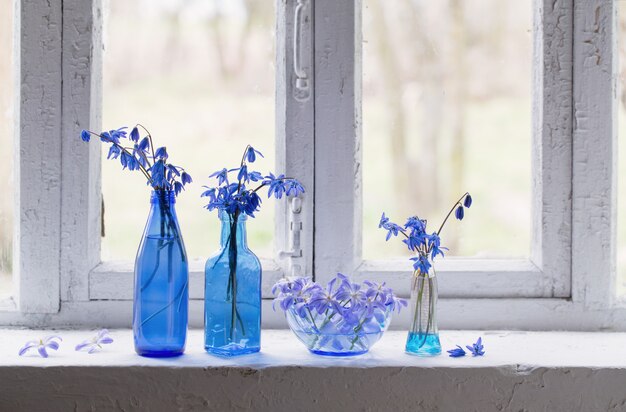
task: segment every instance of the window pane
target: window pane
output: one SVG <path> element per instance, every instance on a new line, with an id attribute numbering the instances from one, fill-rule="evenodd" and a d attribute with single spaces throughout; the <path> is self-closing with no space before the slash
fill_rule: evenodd
<path id="1" fill-rule="evenodd" d="M 265 0 L 206 0 L 136 1 L 110 0 L 105 18 L 104 95 L 103 125 L 107 128 L 143 123 L 151 132 L 157 146 L 167 146 L 172 163 L 186 167 L 195 182 L 178 198 L 177 209 L 189 258 L 208 256 L 219 247 L 219 223 L 216 212 L 209 212 L 201 207 L 207 202 L 199 197 L 202 185 L 208 183 L 208 175 L 220 168 L 238 165 L 245 145 L 250 143 L 265 154 L 267 160 L 261 158 L 257 165 L 264 173 L 274 167 L 274 11 Z M 103 259 L 134 259 L 149 207 L 149 193 L 139 173 L 122 171 L 119 163 L 103 160 L 103 193 L 105 205 L 105 235 L 102 245 Z M 271 255 L 273 235 L 273 203 L 268 201 L 257 218 L 248 222 L 248 237 L 251 248 L 259 255 Z"/>
<path id="2" fill-rule="evenodd" d="M 624 177 L 626 172 L 626 1 L 618 1 L 618 14 L 619 18 L 618 23 L 619 34 L 618 38 L 619 60 L 618 93 L 619 102 L 618 117 L 618 147 L 619 151 L 618 155 L 619 159 L 618 188 L 618 235 L 617 266 L 619 277 L 617 284 L 618 293 L 622 294 L 626 294 L 626 178 Z"/>
<path id="3" fill-rule="evenodd" d="M 450 222 L 443 233 L 443 243 L 450 248 L 449 255 L 492 257 L 528 256 L 530 243 L 531 169 L 531 106 L 532 4 L 530 0 L 515 2 L 496 0 L 451 0 L 446 2 L 415 0 L 364 0 L 363 23 L 364 58 L 363 113 L 364 257 L 369 259 L 409 253 L 398 240 L 385 245 L 385 235 L 377 226 L 382 210 L 399 224 L 409 215 L 430 219 L 429 229 L 435 231 L 454 202 L 467 190 L 473 195 L 474 203 L 462 223 Z"/>
<path id="4" fill-rule="evenodd" d="M 0 198 L 0 299 L 10 296 L 11 292 L 13 226 L 14 179 L 13 166 L 13 94 L 14 90 L 13 85 L 13 47 L 12 43 L 13 23 L 13 2 L 3 1 L 0 5 L 0 148 L 0 176 L 9 177 L 0 179 L 0 192 L 4 194 Z"/>

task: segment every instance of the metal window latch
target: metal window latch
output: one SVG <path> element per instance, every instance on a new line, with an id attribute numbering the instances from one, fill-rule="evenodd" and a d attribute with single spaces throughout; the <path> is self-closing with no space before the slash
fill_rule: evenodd
<path id="1" fill-rule="evenodd" d="M 296 79 L 295 86 L 294 95 L 297 100 L 307 100 L 310 94 L 309 88 L 310 86 L 309 78 L 303 67 L 302 60 L 302 47 L 303 29 L 304 25 L 309 23 L 310 16 L 304 13 L 309 10 L 308 5 L 310 0 L 297 0 L 294 15 L 293 51 L 293 68 Z"/>
<path id="2" fill-rule="evenodd" d="M 302 257 L 301 240 L 302 223 L 300 214 L 302 209 L 302 200 L 298 197 L 291 198 L 290 206 L 289 239 L 290 251 L 279 251 L 279 259 L 290 258 L 290 270 L 292 276 L 298 276 L 302 274 L 302 265 L 300 261 Z"/>

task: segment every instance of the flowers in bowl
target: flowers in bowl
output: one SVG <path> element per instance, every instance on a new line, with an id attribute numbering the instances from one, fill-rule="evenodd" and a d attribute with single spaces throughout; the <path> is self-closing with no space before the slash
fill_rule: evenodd
<path id="1" fill-rule="evenodd" d="M 275 284 L 272 290 L 275 295 L 274 308 L 278 305 L 285 313 L 289 326 L 298 338 L 312 353 L 333 356 L 346 356 L 363 354 L 380 339 L 390 323 L 393 310 L 400 311 L 401 307 L 407 306 L 407 302 L 397 297 L 388 286 L 365 280 L 362 284 L 352 282 L 345 275 L 338 273 L 336 277 L 329 282 L 325 288 L 306 277 L 294 277 L 281 280 Z"/>

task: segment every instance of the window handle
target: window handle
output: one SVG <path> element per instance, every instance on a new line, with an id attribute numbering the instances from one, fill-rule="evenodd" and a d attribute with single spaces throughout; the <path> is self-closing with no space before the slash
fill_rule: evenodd
<path id="1" fill-rule="evenodd" d="M 301 239 L 302 223 L 300 215 L 302 208 L 302 199 L 295 197 L 291 199 L 290 206 L 290 216 L 289 229 L 290 233 L 289 240 L 290 251 L 279 251 L 279 259 L 290 258 L 291 276 L 297 276 L 302 274 L 302 268 L 297 258 L 302 258 Z"/>
<path id="2" fill-rule="evenodd" d="M 305 20 L 304 10 L 308 5 L 309 0 L 297 0 L 294 17 L 293 50 L 293 67 L 296 78 L 296 97 L 302 99 L 306 99 L 308 96 L 309 81 L 308 76 L 302 65 L 302 46 L 301 46 L 303 34 L 302 26 Z"/>

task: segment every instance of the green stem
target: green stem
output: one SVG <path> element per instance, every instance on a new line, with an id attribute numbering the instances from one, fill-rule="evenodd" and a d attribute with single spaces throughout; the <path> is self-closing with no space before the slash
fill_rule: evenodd
<path id="1" fill-rule="evenodd" d="M 355 336 L 351 342 L 350 351 L 354 348 L 356 342 L 360 340 L 360 338 L 358 335 L 358 333 L 362 328 L 365 322 L 365 316 L 363 316 L 363 317 L 359 323 L 359 324 L 355 329 L 354 328 Z M 373 300 L 374 301 L 375 301 L 379 294 L 379 292 L 378 291 Z"/>
<path id="2" fill-rule="evenodd" d="M 237 308 L 237 227 L 239 212 L 235 212 L 232 216 L 232 222 L 230 227 L 229 246 L 229 280 L 228 291 L 231 301 L 231 314 L 230 337 L 230 342 L 234 341 L 237 321 L 238 321 L 241 327 L 241 333 L 245 336 L 245 327 Z"/>
<path id="3" fill-rule="evenodd" d="M 470 193 L 467 192 L 461 196 L 453 206 L 448 213 L 439 228 L 437 232 L 438 237 L 439 236 L 441 231 L 443 228 L 448 219 L 457 206 L 461 205 L 461 201 Z"/>
<path id="4" fill-rule="evenodd" d="M 180 298 L 181 302 L 179 302 L 178 310 L 180 310 L 180 305 L 182 304 L 182 296 L 188 285 L 188 280 L 183 286 L 177 295 L 166 305 L 152 314 L 144 320 L 143 320 L 141 324 L 142 326 L 144 325 L 153 318 L 174 304 L 174 302 Z"/>

